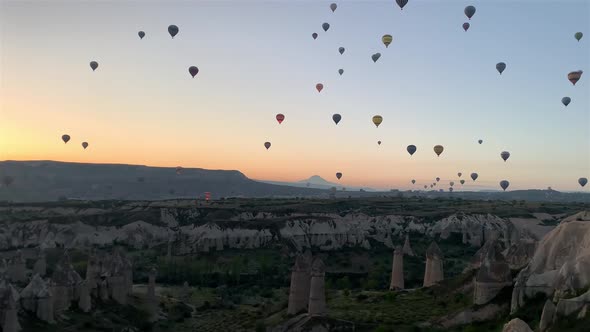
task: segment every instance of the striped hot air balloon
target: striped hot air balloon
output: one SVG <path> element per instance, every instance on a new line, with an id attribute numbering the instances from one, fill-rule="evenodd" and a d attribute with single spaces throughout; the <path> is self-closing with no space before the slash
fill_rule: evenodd
<path id="1" fill-rule="evenodd" d="M 284 121 L 285 117 L 283 114 L 280 113 L 276 115 L 276 119 L 280 125 L 283 121 Z"/>
<path id="2" fill-rule="evenodd" d="M 575 71 L 568 73 L 568 80 L 574 85 L 579 81 L 584 71 L 580 70 L 579 71 Z"/>
<path id="3" fill-rule="evenodd" d="M 393 39 L 392 35 L 386 34 L 382 36 L 382 42 L 386 47 L 387 49 L 390 44 L 391 44 Z"/>

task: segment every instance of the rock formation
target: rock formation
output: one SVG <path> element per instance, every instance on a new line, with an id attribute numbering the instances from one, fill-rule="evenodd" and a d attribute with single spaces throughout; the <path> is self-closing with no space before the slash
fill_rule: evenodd
<path id="1" fill-rule="evenodd" d="M 40 251 L 37 260 L 34 265 L 33 270 L 33 275 L 37 274 L 41 277 L 44 277 L 46 273 L 47 264 L 46 262 L 46 258 L 44 253 L 41 249 Z"/>
<path id="2" fill-rule="evenodd" d="M 53 300 L 51 292 L 47 283 L 41 278 L 39 274 L 35 274 L 29 283 L 21 292 L 20 296 L 23 309 L 35 314 L 40 320 L 50 323 L 54 323 L 54 315 Z"/>
<path id="3" fill-rule="evenodd" d="M 132 264 L 123 251 L 119 248 L 114 248 L 112 255 L 104 254 L 100 255 L 94 250 L 90 253 L 87 266 L 86 279 L 87 284 L 90 293 L 103 299 L 111 298 L 115 301 L 121 304 L 126 304 L 128 296 L 132 291 L 133 281 L 132 268 Z"/>
<path id="4" fill-rule="evenodd" d="M 543 309 L 539 325 L 539 332 L 543 332 L 547 331 L 552 324 L 554 320 L 555 316 L 556 308 L 552 301 L 551 300 L 547 300 L 543 308 Z"/>
<path id="5" fill-rule="evenodd" d="M 148 283 L 147 294 L 146 299 L 148 308 L 148 312 L 150 316 L 149 319 L 152 323 L 158 319 L 158 300 L 155 292 L 156 282 L 157 270 L 153 267 L 150 271 L 148 275 Z"/>
<path id="6" fill-rule="evenodd" d="M 482 262 L 479 270 L 475 277 L 474 286 L 474 304 L 481 305 L 489 302 L 499 293 L 501 289 L 512 284 L 512 278 L 510 269 L 508 264 L 501 253 L 501 249 L 500 244 L 494 241 L 490 246 L 487 246 L 487 251 Z"/>
<path id="7" fill-rule="evenodd" d="M 390 290 L 404 289 L 404 277 L 403 262 L 403 258 L 405 250 L 401 246 L 397 246 L 394 251 L 393 258 L 392 271 L 390 285 Z M 407 236 L 406 239 L 407 241 Z"/>
<path id="8" fill-rule="evenodd" d="M 525 304 L 527 298 L 533 297 L 540 292 L 552 297 L 555 302 L 567 295 L 574 295 L 576 291 L 590 286 L 590 214 L 582 212 L 565 219 L 554 229 L 545 236 L 539 243 L 532 259 L 522 271 L 517 276 L 512 296 L 511 309 L 512 313 Z"/>
<path id="9" fill-rule="evenodd" d="M 511 320 L 511 321 L 504 325 L 502 332 L 533 332 L 530 328 L 527 323 L 518 318 L 515 318 Z"/>
<path id="10" fill-rule="evenodd" d="M 426 254 L 426 261 L 424 281 L 423 286 L 425 287 L 429 287 L 444 279 L 443 262 L 443 255 L 440 249 L 436 243 L 432 241 L 432 244 L 428 248 Z"/>
<path id="11" fill-rule="evenodd" d="M 8 263 L 6 271 L 7 276 L 10 281 L 22 283 L 27 281 L 25 260 L 20 250 L 17 250 L 15 254 L 12 258 Z"/>
<path id="12" fill-rule="evenodd" d="M 573 298 L 565 299 L 560 299 L 557 305 L 556 310 L 556 315 L 561 317 L 565 316 L 569 316 L 573 314 L 583 312 L 584 314 L 579 316 L 585 316 L 586 313 L 590 304 L 590 289 L 583 294 L 579 296 Z"/>
<path id="13" fill-rule="evenodd" d="M 309 300 L 308 313 L 311 315 L 322 315 L 326 314 L 325 289 L 325 266 L 323 262 L 320 258 L 315 258 L 312 264 Z"/>
<path id="14" fill-rule="evenodd" d="M 403 254 L 410 256 L 415 256 L 415 255 L 411 247 L 410 242 L 409 236 L 410 235 L 406 234 L 403 249 Z"/>
<path id="15" fill-rule="evenodd" d="M 80 294 L 78 302 L 78 306 L 82 312 L 89 312 L 91 309 L 91 302 L 90 291 L 89 286 L 87 281 L 84 281 L 80 286 Z"/>
<path id="16" fill-rule="evenodd" d="M 17 332 L 21 330 L 21 327 L 18 321 L 18 303 L 20 298 L 18 293 L 16 289 L 9 283 L 4 279 L 0 279 L 0 326 L 2 327 L 2 331 L 7 332 Z"/>
<path id="17" fill-rule="evenodd" d="M 72 302 L 78 299 L 79 293 L 79 287 L 82 281 L 82 279 L 74 269 L 71 263 L 68 252 L 66 251 L 56 265 L 51 278 L 51 293 L 53 297 L 53 308 L 56 313 L 69 309 Z"/>
<path id="18" fill-rule="evenodd" d="M 296 257 L 295 263 L 292 269 L 291 280 L 287 313 L 291 316 L 307 309 L 309 302 L 311 275 L 310 276 L 312 259 L 310 251 L 306 251 L 305 253 Z"/>
<path id="19" fill-rule="evenodd" d="M 512 270 L 519 270 L 525 267 L 529 263 L 533 256 L 538 242 L 534 240 L 530 239 L 522 239 L 516 243 L 512 244 L 509 248 L 506 254 L 506 260 Z"/>

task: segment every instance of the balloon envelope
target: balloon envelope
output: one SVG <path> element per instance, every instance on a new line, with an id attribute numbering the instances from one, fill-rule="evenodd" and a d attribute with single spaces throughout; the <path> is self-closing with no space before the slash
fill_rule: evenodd
<path id="1" fill-rule="evenodd" d="M 85 150 L 87 148 L 89 144 L 86 142 L 82 142 L 82 146 Z"/>
<path id="2" fill-rule="evenodd" d="M 322 85 L 324 84 L 319 83 L 317 85 L 316 83 L 316 88 L 318 92 L 321 92 L 324 86 Z"/>
<path id="3" fill-rule="evenodd" d="M 587 184 L 588 180 L 587 178 L 583 177 L 582 177 L 578 179 L 578 183 L 583 187 Z"/>
<path id="4" fill-rule="evenodd" d="M 462 26 L 465 32 L 466 31 L 469 29 L 470 25 L 468 22 L 464 22 Z"/>
<path id="5" fill-rule="evenodd" d="M 269 142 L 265 142 L 264 145 L 267 150 L 271 147 L 271 143 Z"/>
<path id="6" fill-rule="evenodd" d="M 581 32 L 576 32 L 574 36 L 577 41 L 581 41 L 579 40 L 583 37 L 583 33 Z"/>
<path id="7" fill-rule="evenodd" d="M 569 97 L 563 97 L 561 101 L 562 102 L 564 106 L 568 106 L 570 104 L 571 100 L 571 98 Z"/>
<path id="8" fill-rule="evenodd" d="M 579 70 L 580 71 L 575 71 L 568 73 L 568 80 L 574 85 L 578 82 L 582 75 L 583 71 Z"/>
<path id="9" fill-rule="evenodd" d="M 95 61 L 91 61 L 90 64 L 91 69 L 94 71 L 98 68 L 98 63 Z"/>
<path id="10" fill-rule="evenodd" d="M 332 118 L 336 125 L 341 121 L 341 115 L 339 114 L 333 114 Z"/>
<path id="11" fill-rule="evenodd" d="M 331 5 L 330 3 L 330 8 L 332 11 L 333 12 L 337 9 L 337 5 L 336 3 L 332 3 Z"/>
<path id="12" fill-rule="evenodd" d="M 438 155 L 436 156 L 440 156 L 440 154 L 444 151 L 444 147 L 441 145 L 437 145 L 433 147 L 434 152 Z"/>
<path id="13" fill-rule="evenodd" d="M 175 25 L 171 25 L 168 27 L 168 31 L 172 38 L 173 38 L 178 34 L 179 30 L 179 28 Z"/>
<path id="14" fill-rule="evenodd" d="M 506 68 L 506 64 L 504 62 L 500 62 L 496 64 L 496 68 L 499 73 L 502 74 L 502 73 L 505 69 Z"/>
<path id="15" fill-rule="evenodd" d="M 343 69 L 339 69 L 338 72 L 341 76 L 342 75 L 344 71 Z"/>
<path id="16" fill-rule="evenodd" d="M 500 180 L 500 186 L 504 191 L 508 188 L 510 183 L 506 180 L 502 180 L 501 182 Z"/>
<path id="17" fill-rule="evenodd" d="M 70 136 L 66 134 L 64 134 L 63 136 L 62 134 L 62 140 L 65 142 L 63 143 L 67 143 L 70 139 Z"/>
<path id="18" fill-rule="evenodd" d="M 312 33 L 312 36 L 314 40 L 318 37 L 318 34 L 316 33 Z"/>
<path id="19" fill-rule="evenodd" d="M 463 185 L 465 182 L 465 180 L 461 179 L 463 180 L 460 180 L 461 185 Z"/>
<path id="20" fill-rule="evenodd" d="M 393 39 L 392 35 L 387 34 L 382 36 L 382 42 L 386 47 L 387 48 L 391 43 Z"/>
<path id="21" fill-rule="evenodd" d="M 326 23 L 323 23 L 322 26 L 323 30 L 327 32 L 330 27 L 330 24 Z"/>
<path id="22" fill-rule="evenodd" d="M 401 9 L 403 10 L 403 8 L 408 2 L 408 0 L 396 0 L 396 2 L 400 8 Z"/>
<path id="23" fill-rule="evenodd" d="M 411 180 L 412 184 L 415 184 L 416 180 L 414 179 Z"/>
<path id="24" fill-rule="evenodd" d="M 451 187 L 454 186 L 454 182 L 452 181 L 449 183 Z"/>
<path id="25" fill-rule="evenodd" d="M 439 182 L 440 180 L 439 176 L 438 178 L 437 176 L 436 181 Z"/>
<path id="26" fill-rule="evenodd" d="M 345 48 L 343 47 L 339 47 L 339 52 L 341 55 L 345 52 Z"/>
<path id="27" fill-rule="evenodd" d="M 474 181 L 478 178 L 478 174 L 476 173 L 471 173 L 471 175 L 470 175 L 473 181 Z"/>
<path id="28" fill-rule="evenodd" d="M 283 121 L 284 121 L 285 117 L 284 115 L 279 113 L 279 114 L 276 115 L 276 119 L 280 125 Z"/>
<path id="29" fill-rule="evenodd" d="M 381 141 L 376 142 L 379 144 L 377 145 L 381 145 Z"/>
<path id="30" fill-rule="evenodd" d="M 476 10 L 477 9 L 473 6 L 466 6 L 464 10 L 465 15 L 470 19 L 475 14 Z"/>
<path id="31" fill-rule="evenodd" d="M 459 176 L 457 177 L 461 177 L 462 175 L 462 173 L 460 172 L 456 174 Z"/>
<path id="32" fill-rule="evenodd" d="M 376 126 L 377 127 L 381 124 L 383 120 L 382 116 L 378 115 L 374 115 L 376 116 L 373 116 L 372 120 L 373 122 Z"/>
<path id="33" fill-rule="evenodd" d="M 376 63 L 379 58 L 380 58 L 381 54 L 380 53 L 377 53 L 373 54 L 371 58 L 372 58 L 372 60 Z"/>
<path id="34" fill-rule="evenodd" d="M 510 153 L 507 151 L 502 151 L 501 154 L 501 158 L 505 161 L 510 157 Z"/>
<path id="35" fill-rule="evenodd" d="M 408 145 L 407 148 L 407 152 L 411 155 L 413 155 L 416 151 L 417 149 L 415 145 Z"/>
<path id="36" fill-rule="evenodd" d="M 338 172 L 336 174 L 337 179 L 340 180 L 342 176 L 342 173 Z"/>
<path id="37" fill-rule="evenodd" d="M 138 35 L 140 38 L 141 39 L 143 39 L 145 37 L 145 33 L 144 31 L 140 31 L 139 30 Z"/>
<path id="38" fill-rule="evenodd" d="M 478 140 L 478 143 L 481 144 L 483 143 L 483 140 L 479 139 L 481 140 Z"/>
<path id="39" fill-rule="evenodd" d="M 198 74 L 199 70 L 196 66 L 193 66 L 189 67 L 189 72 L 190 74 L 193 78 Z"/>

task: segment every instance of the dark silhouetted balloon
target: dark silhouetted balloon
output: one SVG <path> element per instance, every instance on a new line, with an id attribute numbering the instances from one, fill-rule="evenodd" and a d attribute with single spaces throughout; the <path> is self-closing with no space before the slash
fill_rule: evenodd
<path id="1" fill-rule="evenodd" d="M 91 61 L 90 64 L 91 69 L 94 71 L 98 68 L 98 63 L 95 61 Z"/>
<path id="2" fill-rule="evenodd" d="M 440 179 L 438 176 L 435 180 L 437 181 L 435 182 L 439 182 L 440 180 Z"/>
<path id="3" fill-rule="evenodd" d="M 276 115 L 276 119 L 280 125 L 283 121 L 284 121 L 285 117 L 283 114 L 280 113 Z"/>
<path id="4" fill-rule="evenodd" d="M 438 155 L 436 156 L 440 156 L 444 150 L 444 147 L 441 145 L 437 145 L 433 147 L 434 152 Z"/>
<path id="5" fill-rule="evenodd" d="M 448 190 L 450 191 L 448 192 L 453 192 L 454 189 L 451 187 L 450 186 Z"/>
<path id="6" fill-rule="evenodd" d="M 408 145 L 407 148 L 407 152 L 411 155 L 413 155 L 416 151 L 417 149 L 415 145 Z"/>
<path id="7" fill-rule="evenodd" d="M 269 142 L 265 142 L 264 145 L 267 150 L 271 147 L 271 143 Z"/>
<path id="8" fill-rule="evenodd" d="M 319 83 L 317 84 L 316 85 L 316 89 L 319 93 L 320 92 L 322 91 L 324 87 L 323 84 Z"/>
<path id="9" fill-rule="evenodd" d="M 87 148 L 89 144 L 86 142 L 82 142 L 82 146 L 85 150 Z"/>
<path id="10" fill-rule="evenodd" d="M 578 82 L 581 77 L 581 76 L 583 73 L 583 71 L 579 70 L 580 71 L 575 71 L 568 73 L 568 80 L 574 85 Z"/>
<path id="11" fill-rule="evenodd" d="M 337 10 L 337 5 L 336 3 L 332 3 L 331 5 L 330 3 L 330 9 L 333 11 L 331 12 L 335 12 L 336 8 Z"/>
<path id="12" fill-rule="evenodd" d="M 474 182 L 478 177 L 478 174 L 476 173 L 471 173 L 471 177 Z"/>
<path id="13" fill-rule="evenodd" d="M 317 39 L 318 35 L 317 33 L 312 33 L 312 36 L 314 40 Z"/>
<path id="14" fill-rule="evenodd" d="M 341 76 L 344 72 L 344 70 L 343 69 L 339 69 L 338 72 Z"/>
<path id="15" fill-rule="evenodd" d="M 476 8 L 473 6 L 466 6 L 464 10 L 465 15 L 466 15 L 470 20 L 475 13 L 476 11 Z"/>
<path id="16" fill-rule="evenodd" d="M 506 163 L 506 160 L 510 157 L 510 153 L 507 151 L 502 151 L 501 153 L 501 157 Z"/>
<path id="17" fill-rule="evenodd" d="M 408 2 L 408 0 L 396 0 L 396 2 L 400 8 L 402 11 L 403 9 L 403 8 Z"/>
<path id="18" fill-rule="evenodd" d="M 168 27 L 168 31 L 172 38 L 173 38 L 178 34 L 179 30 L 179 28 L 175 25 L 171 25 Z"/>
<path id="19" fill-rule="evenodd" d="M 341 116 L 340 114 L 333 114 L 332 118 L 336 125 L 340 122 L 342 117 Z"/>
<path id="20" fill-rule="evenodd" d="M 457 177 L 461 177 L 462 175 L 462 173 L 460 172 L 456 174 L 459 176 Z"/>
<path id="21" fill-rule="evenodd" d="M 451 182 L 449 183 L 452 188 L 454 186 L 454 182 L 453 181 L 449 181 Z"/>
<path id="22" fill-rule="evenodd" d="M 582 37 L 583 37 L 583 33 L 581 32 L 576 32 L 574 35 L 575 39 L 579 42 Z"/>
<path id="23" fill-rule="evenodd" d="M 465 182 L 465 180 L 461 179 L 463 180 L 460 180 L 461 185 L 463 185 Z"/>
<path id="24" fill-rule="evenodd" d="M 140 38 L 141 39 L 143 39 L 145 37 L 145 33 L 144 31 L 140 31 L 139 30 L 138 35 Z"/>
<path id="25" fill-rule="evenodd" d="M 483 140 L 479 139 L 481 140 L 478 140 L 478 143 L 481 144 L 483 143 Z"/>
<path id="26" fill-rule="evenodd" d="M 342 173 L 338 172 L 336 174 L 337 179 L 340 180 L 342 176 Z"/>
<path id="27" fill-rule="evenodd" d="M 330 27 L 330 24 L 328 23 L 324 23 L 323 22 L 322 27 L 325 32 L 327 32 Z"/>
<path id="28" fill-rule="evenodd" d="M 502 73 L 505 69 L 506 68 L 506 64 L 504 62 L 500 62 L 496 64 L 496 68 L 499 73 L 502 74 Z"/>
<path id="29" fill-rule="evenodd" d="M 373 116 L 372 121 L 376 126 L 377 127 L 381 124 L 383 120 L 382 116 L 378 115 L 374 115 L 376 116 Z"/>
<path id="30" fill-rule="evenodd" d="M 567 107 L 570 103 L 571 102 L 571 98 L 569 97 L 563 97 L 561 100 L 561 101 L 563 104 L 563 105 Z"/>
<path id="31" fill-rule="evenodd" d="M 414 179 L 411 180 L 412 184 L 415 184 L 416 180 Z"/>
<path id="32" fill-rule="evenodd" d="M 379 146 L 380 144 L 381 146 L 381 141 L 380 140 L 377 142 Z"/>
<path id="33" fill-rule="evenodd" d="M 61 135 L 63 136 L 61 137 L 64 142 L 64 143 L 68 143 L 69 139 L 70 141 L 70 136 L 66 134 L 63 134 L 65 135 Z"/>
<path id="34" fill-rule="evenodd" d="M 470 28 L 470 23 L 466 22 L 465 23 L 464 22 L 462 26 L 465 32 L 466 31 Z"/>
<path id="35" fill-rule="evenodd" d="M 424 189 L 427 189 L 428 186 L 426 185 L 424 185 Z M 432 185 L 431 186 L 432 188 Z"/>
<path id="36" fill-rule="evenodd" d="M 373 54 L 371 58 L 372 58 L 372 59 L 376 64 L 377 60 L 381 57 L 381 54 L 380 53 L 377 53 Z"/>
<path id="37" fill-rule="evenodd" d="M 341 55 L 345 52 L 345 48 L 343 47 L 339 47 L 339 50 L 338 50 Z"/>
<path id="38" fill-rule="evenodd" d="M 500 186 L 504 191 L 508 188 L 510 184 L 509 181 L 505 180 L 501 180 L 503 181 L 500 181 Z"/>
<path id="39" fill-rule="evenodd" d="M 584 177 L 582 177 L 578 179 L 578 183 L 582 186 L 580 187 L 583 187 L 588 183 L 588 179 Z"/>
<path id="40" fill-rule="evenodd" d="M 193 66 L 189 67 L 189 72 L 190 74 L 193 78 L 198 74 L 199 70 L 196 66 Z"/>

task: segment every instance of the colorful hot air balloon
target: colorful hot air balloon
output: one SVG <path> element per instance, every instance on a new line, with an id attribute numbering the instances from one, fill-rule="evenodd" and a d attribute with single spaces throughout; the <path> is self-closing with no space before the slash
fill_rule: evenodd
<path id="1" fill-rule="evenodd" d="M 319 92 L 321 92 L 324 86 L 322 85 L 324 84 L 319 83 L 317 84 L 316 85 L 316 90 Z"/>
<path id="2" fill-rule="evenodd" d="M 341 179 L 342 175 L 342 173 L 338 172 L 336 173 L 336 177 L 339 181 Z"/>
<path id="3" fill-rule="evenodd" d="M 331 5 L 330 3 L 330 9 L 333 11 L 331 12 L 335 12 L 336 8 L 337 10 L 337 5 L 336 3 L 332 3 Z"/>
<path id="4" fill-rule="evenodd" d="M 415 184 L 416 180 L 414 179 L 411 180 L 412 184 Z"/>
<path id="5" fill-rule="evenodd" d="M 465 180 L 461 179 L 460 182 L 462 186 L 465 182 Z"/>
<path id="6" fill-rule="evenodd" d="M 82 142 L 82 146 L 85 150 L 87 148 L 89 144 L 86 142 Z"/>
<path id="7" fill-rule="evenodd" d="M 439 182 L 440 180 L 440 179 L 438 176 L 435 180 L 437 181 L 435 182 Z"/>
<path id="8" fill-rule="evenodd" d="M 193 78 L 198 74 L 199 70 L 196 66 L 193 66 L 189 67 L 189 72 L 190 74 Z"/>
<path id="9" fill-rule="evenodd" d="M 470 25 L 470 23 L 466 22 L 465 23 L 464 22 L 462 26 L 465 32 L 466 31 L 469 29 Z"/>
<path id="10" fill-rule="evenodd" d="M 451 182 L 449 183 L 452 188 L 454 186 L 454 182 L 453 181 L 449 181 Z"/>
<path id="11" fill-rule="evenodd" d="M 91 69 L 94 71 L 98 68 L 98 63 L 95 61 L 91 61 L 90 64 Z"/>
<path id="12" fill-rule="evenodd" d="M 341 76 L 342 75 L 344 71 L 343 69 L 339 69 L 338 72 Z"/>
<path id="13" fill-rule="evenodd" d="M 578 179 L 578 183 L 582 186 L 580 187 L 584 187 L 587 184 L 588 180 L 587 178 L 583 177 L 582 177 Z"/>
<path id="14" fill-rule="evenodd" d="M 582 70 L 578 70 L 580 71 L 575 71 L 568 73 L 568 79 L 574 86 L 579 80 L 583 72 Z"/>
<path id="15" fill-rule="evenodd" d="M 327 32 L 330 27 L 330 24 L 328 23 L 324 23 L 323 22 L 322 27 L 325 32 Z"/>
<path id="16" fill-rule="evenodd" d="M 376 63 L 379 58 L 380 58 L 381 54 L 380 53 L 377 53 L 373 54 L 371 58 L 372 58 L 372 60 Z"/>
<path id="17" fill-rule="evenodd" d="M 444 147 L 441 145 L 437 145 L 433 147 L 434 152 L 438 155 L 436 156 L 440 156 L 440 154 L 444 151 Z"/>
<path id="18" fill-rule="evenodd" d="M 267 150 L 271 147 L 271 143 L 269 142 L 265 142 L 264 145 Z"/>
<path id="19" fill-rule="evenodd" d="M 561 100 L 562 104 L 567 107 L 570 103 L 571 102 L 571 98 L 569 97 L 563 97 Z"/>
<path id="20" fill-rule="evenodd" d="M 336 125 L 340 122 L 341 118 L 342 118 L 340 114 L 333 114 L 332 118 Z"/>
<path id="21" fill-rule="evenodd" d="M 171 25 L 168 27 L 168 31 L 172 38 L 173 38 L 178 34 L 179 30 L 179 28 L 175 25 Z"/>
<path id="22" fill-rule="evenodd" d="M 575 39 L 579 42 L 582 37 L 583 37 L 583 33 L 581 32 L 576 32 L 574 35 Z"/>
<path id="23" fill-rule="evenodd" d="M 483 142 L 483 140 L 479 139 L 478 142 L 480 144 L 484 143 Z"/>
<path id="24" fill-rule="evenodd" d="M 407 152 L 411 155 L 413 155 L 416 151 L 417 149 L 415 145 L 408 145 L 407 148 Z"/>
<path id="25" fill-rule="evenodd" d="M 506 160 L 510 157 L 510 153 L 507 151 L 502 151 L 501 153 L 501 157 L 506 163 Z"/>
<path id="26" fill-rule="evenodd" d="M 69 139 L 70 141 L 70 136 L 66 134 L 63 134 L 65 135 L 61 135 L 63 136 L 61 137 L 64 142 L 64 143 L 68 143 Z"/>
<path id="27" fill-rule="evenodd" d="M 500 76 L 505 69 L 506 67 L 506 64 L 503 62 L 500 62 L 496 64 L 496 68 L 497 70 L 500 74 Z"/>
<path id="28" fill-rule="evenodd" d="M 457 177 L 461 177 L 462 175 L 462 173 L 460 172 L 456 174 L 459 176 Z"/>
<path id="29" fill-rule="evenodd" d="M 386 34 L 382 36 L 382 42 L 386 47 L 387 49 L 390 44 L 391 44 L 393 39 L 392 35 Z"/>
<path id="30" fill-rule="evenodd" d="M 376 126 L 377 127 L 381 124 L 383 120 L 382 116 L 378 115 L 374 115 L 376 116 L 373 116 L 372 120 L 373 122 Z"/>
<path id="31" fill-rule="evenodd" d="M 276 119 L 280 125 L 283 121 L 284 121 L 285 117 L 283 114 L 280 113 L 276 115 Z"/>
<path id="32" fill-rule="evenodd" d="M 339 47 L 339 49 L 338 50 L 341 55 L 345 52 L 345 48 L 343 47 Z"/>
<path id="33" fill-rule="evenodd" d="M 145 37 L 145 33 L 144 31 L 140 31 L 139 30 L 138 35 L 140 38 L 141 39 L 143 39 Z"/>
<path id="34" fill-rule="evenodd" d="M 317 39 L 318 35 L 318 34 L 314 32 L 313 34 L 312 32 L 312 36 L 314 40 Z"/>
<path id="35" fill-rule="evenodd" d="M 408 0 L 396 0 L 396 2 L 400 8 L 402 11 L 403 9 L 403 8 L 408 2 Z"/>
<path id="36" fill-rule="evenodd" d="M 465 15 L 470 19 L 475 14 L 476 10 L 477 9 L 473 6 L 466 6 L 464 10 Z"/>
<path id="37" fill-rule="evenodd" d="M 505 180 L 501 180 L 503 181 L 500 181 L 500 186 L 504 191 L 508 188 L 510 184 L 509 181 Z"/>
<path id="38" fill-rule="evenodd" d="M 478 178 L 478 174 L 476 173 L 471 173 L 471 175 L 470 175 L 473 181 L 474 181 Z"/>

